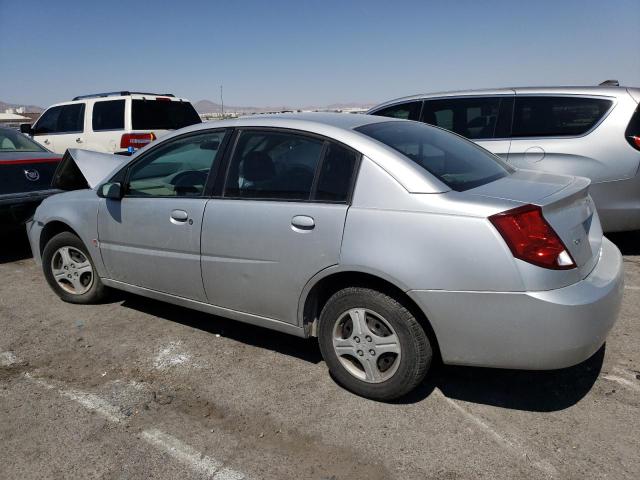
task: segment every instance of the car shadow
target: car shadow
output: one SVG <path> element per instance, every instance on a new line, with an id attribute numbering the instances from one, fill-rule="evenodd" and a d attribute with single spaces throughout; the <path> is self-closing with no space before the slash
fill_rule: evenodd
<path id="1" fill-rule="evenodd" d="M 620 250 L 623 255 L 640 255 L 640 231 L 634 231 L 632 232 L 623 232 L 606 234 L 606 237 L 614 243 Z"/>
<path id="2" fill-rule="evenodd" d="M 4 264 L 26 259 L 31 258 L 32 256 L 28 239 L 24 227 L 5 230 L 0 233 L 0 264 Z"/>
<path id="3" fill-rule="evenodd" d="M 390 403 L 401 404 L 412 404 L 425 400 L 437 387 L 447 398 L 517 410 L 548 412 L 563 410 L 579 402 L 590 390 L 597 379 L 602 367 L 605 350 L 605 345 L 587 360 L 573 367 L 550 371 L 525 371 L 469 367 L 449 366 L 436 362 L 426 380 L 411 393 Z M 316 339 L 306 339 L 204 313 L 127 293 L 118 292 L 122 306 L 213 334 L 218 334 L 245 344 L 278 352 L 314 364 L 320 363 L 322 358 Z"/>
<path id="4" fill-rule="evenodd" d="M 396 403 L 415 403 L 427 398 L 437 387 L 447 398 L 516 410 L 539 412 L 549 412 L 563 410 L 576 404 L 589 392 L 600 374 L 605 354 L 605 344 L 595 354 L 580 364 L 559 370 L 533 371 L 451 366 L 439 364 L 435 366 L 426 382 L 408 395 L 400 399 Z"/>
<path id="5" fill-rule="evenodd" d="M 252 325 L 151 299 L 123 292 L 114 293 L 123 299 L 122 306 L 129 308 L 193 328 L 235 340 L 239 342 L 257 347 L 274 351 L 314 364 L 321 363 L 322 357 L 317 342 L 313 339 L 307 339 Z"/>

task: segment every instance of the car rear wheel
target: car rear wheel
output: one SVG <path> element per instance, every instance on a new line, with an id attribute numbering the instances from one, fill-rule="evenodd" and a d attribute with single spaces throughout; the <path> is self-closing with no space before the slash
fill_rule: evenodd
<path id="1" fill-rule="evenodd" d="M 69 232 L 62 232 L 49 240 L 44 249 L 42 257 L 43 268 L 46 280 L 57 295 L 66 302 L 82 304 L 96 303 L 104 299 L 106 295 L 106 288 L 102 283 L 96 272 L 94 265 L 82 241 L 75 235 Z"/>
<path id="2" fill-rule="evenodd" d="M 432 349 L 425 331 L 410 311 L 398 300 L 381 292 L 366 288 L 352 287 L 338 291 L 327 301 L 320 316 L 318 334 L 321 351 L 331 373 L 338 383 L 358 395 L 377 400 L 391 400 L 406 394 L 413 389 L 424 379 L 432 360 Z"/>

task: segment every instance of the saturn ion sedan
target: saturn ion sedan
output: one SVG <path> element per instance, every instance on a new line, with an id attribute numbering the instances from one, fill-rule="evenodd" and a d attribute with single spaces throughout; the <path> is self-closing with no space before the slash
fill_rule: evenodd
<path id="1" fill-rule="evenodd" d="M 56 173 L 54 187 L 70 191 L 45 199 L 28 225 L 31 247 L 52 289 L 65 301 L 82 304 L 100 301 L 110 287 L 303 337 L 316 337 L 329 370 L 341 385 L 362 396 L 385 401 L 408 393 L 422 381 L 436 355 L 446 364 L 525 369 L 556 369 L 582 362 L 600 348 L 617 317 L 623 293 L 623 266 L 619 250 L 603 236 L 600 222 L 589 195 L 589 179 L 515 169 L 481 147 L 453 133 L 417 122 L 364 115 L 336 114 L 284 114 L 199 124 L 179 130 L 127 157 L 77 150 L 68 151 Z"/>

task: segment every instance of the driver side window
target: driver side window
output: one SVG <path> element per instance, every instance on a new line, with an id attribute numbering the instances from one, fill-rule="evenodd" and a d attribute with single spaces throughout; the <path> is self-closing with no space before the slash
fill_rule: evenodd
<path id="1" fill-rule="evenodd" d="M 130 171 L 126 196 L 138 197 L 142 196 L 171 197 L 198 197 L 203 195 L 208 176 L 214 164 L 221 154 L 221 147 L 225 134 L 223 130 L 192 135 L 171 141 L 147 154 L 141 161 L 133 165 Z"/>

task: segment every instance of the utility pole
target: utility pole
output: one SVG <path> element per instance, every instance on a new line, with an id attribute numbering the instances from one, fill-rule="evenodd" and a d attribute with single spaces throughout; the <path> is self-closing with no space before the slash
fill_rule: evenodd
<path id="1" fill-rule="evenodd" d="M 221 107 L 221 116 L 223 119 L 224 115 L 224 110 L 223 91 L 223 86 L 221 83 L 220 87 L 220 91 Z"/>

